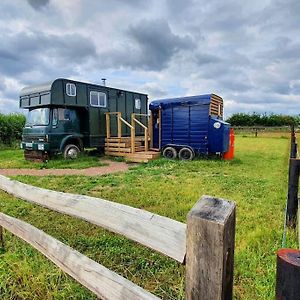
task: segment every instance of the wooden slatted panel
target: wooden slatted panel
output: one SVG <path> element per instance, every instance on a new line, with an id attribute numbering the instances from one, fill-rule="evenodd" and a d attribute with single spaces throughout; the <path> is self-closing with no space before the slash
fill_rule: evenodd
<path id="1" fill-rule="evenodd" d="M 211 98 L 210 111 L 210 115 L 214 115 L 221 116 L 222 118 L 223 114 L 223 99 L 220 97 L 214 94 L 212 94 Z"/>
<path id="2" fill-rule="evenodd" d="M 97 198 L 81 195 L 58 192 L 27 185 L 0 175 L 0 189 L 1 189 L 21 199 L 26 200 L 53 210 L 80 218 L 109 230 L 120 234 L 145 246 L 153 249 L 176 260 L 183 264 L 186 250 L 186 224 L 139 209 Z"/>
<path id="3" fill-rule="evenodd" d="M 0 226 L 1 226 L 31 245 L 53 262 L 61 269 L 102 299 L 120 300 L 129 299 L 139 300 L 140 299 L 151 300 L 160 299 L 114 272 L 108 269 L 54 238 L 46 234 L 42 231 L 27 223 L 4 214 L 0 212 Z"/>

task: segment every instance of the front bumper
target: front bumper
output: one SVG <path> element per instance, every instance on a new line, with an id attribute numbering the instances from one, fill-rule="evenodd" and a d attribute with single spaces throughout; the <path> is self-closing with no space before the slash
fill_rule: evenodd
<path id="1" fill-rule="evenodd" d="M 44 151 L 49 151 L 50 149 L 50 145 L 49 143 L 41 142 L 21 142 L 20 144 L 20 148 L 26 150 Z"/>

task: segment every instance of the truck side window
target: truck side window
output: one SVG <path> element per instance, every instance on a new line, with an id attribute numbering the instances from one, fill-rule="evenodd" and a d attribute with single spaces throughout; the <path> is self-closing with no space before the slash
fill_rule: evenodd
<path id="1" fill-rule="evenodd" d="M 76 95 L 76 85 L 73 83 L 67 83 L 66 86 L 66 94 L 69 96 L 75 97 Z"/>
<path id="2" fill-rule="evenodd" d="M 70 111 L 68 109 L 60 108 L 58 110 L 58 119 L 61 121 L 66 121 L 70 120 Z"/>
<path id="3" fill-rule="evenodd" d="M 90 93 L 90 105 L 96 107 L 105 107 L 107 106 L 106 95 L 106 94 L 102 92 L 92 91 Z"/>
<path id="4" fill-rule="evenodd" d="M 53 126 L 57 126 L 58 122 L 58 110 L 57 109 L 53 109 L 53 113 L 52 124 Z"/>

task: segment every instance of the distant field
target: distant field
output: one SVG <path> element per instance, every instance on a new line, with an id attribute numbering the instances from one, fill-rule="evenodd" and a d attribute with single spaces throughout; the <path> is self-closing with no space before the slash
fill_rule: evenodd
<path id="1" fill-rule="evenodd" d="M 83 176 L 41 177 L 20 176 L 15 179 L 37 186 L 68 192 L 92 195 L 148 210 L 184 222 L 188 212 L 201 195 L 206 194 L 229 199 L 237 202 L 237 211 L 234 294 L 236 299 L 274 299 L 275 270 L 276 262 L 276 250 L 281 247 L 285 203 L 287 188 L 287 165 L 289 140 L 285 138 L 244 137 L 236 135 L 236 159 L 230 162 L 226 161 L 201 159 L 190 162 L 168 161 L 162 159 L 140 166 L 125 173 L 92 178 Z M 184 268 L 173 261 L 134 243 L 80 220 L 62 215 L 17 199 L 0 192 L 0 211 L 27 221 L 150 291 L 165 299 L 183 299 L 184 281 Z M 96 299 L 93 295 L 62 272 L 31 247 L 5 232 L 6 249 L 0 253 L 0 293 L 3 299 L 71 299 Z M 287 247 L 297 247 L 297 238 L 295 232 L 288 232 Z"/>

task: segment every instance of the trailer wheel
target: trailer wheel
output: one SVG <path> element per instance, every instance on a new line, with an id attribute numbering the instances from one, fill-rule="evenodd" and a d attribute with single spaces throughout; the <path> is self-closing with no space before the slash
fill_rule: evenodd
<path id="1" fill-rule="evenodd" d="M 184 160 L 193 160 L 194 156 L 195 156 L 193 151 L 189 148 L 185 147 L 181 149 L 180 148 L 179 155 L 179 159 Z"/>
<path id="2" fill-rule="evenodd" d="M 175 148 L 171 147 L 166 147 L 163 151 L 163 156 L 168 159 L 176 159 L 177 155 L 177 152 Z"/>
<path id="3" fill-rule="evenodd" d="M 72 144 L 69 144 L 65 146 L 63 153 L 65 159 L 75 159 L 79 156 L 80 150 L 76 145 Z"/>

